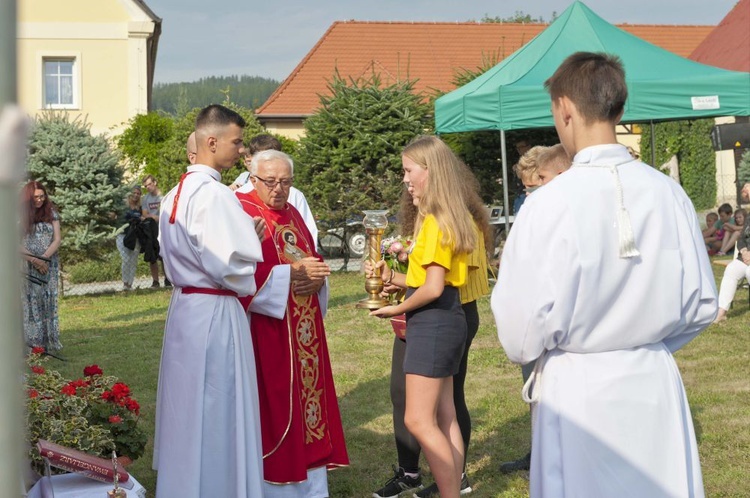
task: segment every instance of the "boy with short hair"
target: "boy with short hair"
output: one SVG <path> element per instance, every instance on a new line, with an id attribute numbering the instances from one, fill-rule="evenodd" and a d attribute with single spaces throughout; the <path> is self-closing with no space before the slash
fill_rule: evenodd
<path id="1" fill-rule="evenodd" d="M 721 249 L 726 231 L 731 231 L 733 230 L 729 227 L 734 225 L 734 222 L 732 218 L 733 213 L 733 209 L 731 205 L 727 203 L 723 203 L 718 210 L 718 219 L 713 226 L 713 231 L 705 240 L 710 254 L 715 254 Z"/>
<path id="2" fill-rule="evenodd" d="M 568 170 L 571 166 L 571 160 L 561 143 L 552 146 L 544 148 L 537 158 L 537 173 L 543 186 L 548 183 L 553 179 L 560 174 Z"/>
<path id="3" fill-rule="evenodd" d="M 536 361 L 535 371 L 524 388 L 524 399 L 534 404 L 530 496 L 591 496 L 602 497 L 657 496 L 704 497 L 697 445 L 688 402 L 673 354 L 712 322 L 717 312 L 716 286 L 693 205 L 680 186 L 664 174 L 633 158 L 617 140 L 615 127 L 623 115 L 627 92 L 623 65 L 615 55 L 580 52 L 569 56 L 545 84 L 550 94 L 555 126 L 564 148 L 573 159 L 572 168 L 529 198 L 515 222 L 504 249 L 498 281 L 492 296 L 492 307 L 503 346 L 510 360 L 523 364 Z"/>
<path id="4" fill-rule="evenodd" d="M 251 139 L 248 146 L 243 160 L 246 170 L 237 177 L 229 187 L 233 191 L 238 189 L 248 183 L 250 178 L 250 167 L 253 156 L 257 153 L 266 150 L 273 150 L 282 151 L 282 144 L 277 138 L 269 134 L 261 134 Z"/>

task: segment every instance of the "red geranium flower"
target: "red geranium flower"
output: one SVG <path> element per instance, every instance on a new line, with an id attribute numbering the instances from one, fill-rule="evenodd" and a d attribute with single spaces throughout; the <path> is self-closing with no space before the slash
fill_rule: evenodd
<path id="1" fill-rule="evenodd" d="M 139 403 L 135 400 L 131 398 L 128 398 L 125 402 L 125 407 L 130 411 L 136 414 L 137 415 L 139 415 L 140 407 Z"/>
<path id="2" fill-rule="evenodd" d="M 108 421 L 113 424 L 118 424 L 122 422 L 122 418 L 118 415 L 110 415 Z"/>
<path id="3" fill-rule="evenodd" d="M 70 383 L 64 386 L 61 390 L 62 393 L 67 395 L 72 396 L 76 395 L 76 387 Z"/>
<path id="4" fill-rule="evenodd" d="M 130 395 L 130 389 L 128 385 L 122 382 L 118 382 L 113 385 L 111 390 L 114 397 L 118 401 Z"/>
<path id="5" fill-rule="evenodd" d="M 88 377 L 89 376 L 100 375 L 104 374 L 102 370 L 98 365 L 94 364 L 95 365 L 86 366 L 83 371 L 84 375 Z"/>
<path id="6" fill-rule="evenodd" d="M 30 389 L 29 388 L 28 393 L 29 398 L 37 398 L 39 395 L 38 391 L 35 389 Z"/>
<path id="7" fill-rule="evenodd" d="M 113 393 L 110 391 L 104 391 L 103 393 L 102 391 L 101 398 L 108 401 L 109 401 L 113 399 Z"/>
<path id="8" fill-rule="evenodd" d="M 43 367 L 39 366 L 32 366 L 31 368 L 32 372 L 36 373 L 37 374 L 43 374 L 45 373 L 45 369 Z"/>
<path id="9" fill-rule="evenodd" d="M 45 348 L 43 347 L 33 347 L 31 351 L 32 354 L 41 354 L 45 352 Z"/>

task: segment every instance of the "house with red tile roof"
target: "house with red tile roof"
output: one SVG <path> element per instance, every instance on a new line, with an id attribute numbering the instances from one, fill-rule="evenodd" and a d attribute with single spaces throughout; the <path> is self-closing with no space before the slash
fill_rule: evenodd
<path id="1" fill-rule="evenodd" d="M 750 72 L 750 0 L 740 0 L 735 6 L 724 18 L 706 37 L 690 55 L 690 59 L 701 63 L 735 71 Z"/>
<path id="2" fill-rule="evenodd" d="M 416 80 L 415 90 L 429 94 L 453 90 L 456 73 L 461 70 L 476 71 L 488 58 L 498 63 L 514 52 L 546 28 L 548 23 L 457 23 L 337 21 L 333 23 L 322 37 L 280 86 L 255 113 L 269 131 L 297 139 L 303 132 L 303 121 L 319 107 L 319 95 L 328 93 L 327 85 L 336 71 L 344 78 L 366 76 L 377 73 L 384 85 L 406 79 Z M 623 24 L 618 27 L 662 48 L 684 57 L 689 56 L 715 27 L 709 26 L 662 25 L 637 25 Z"/>

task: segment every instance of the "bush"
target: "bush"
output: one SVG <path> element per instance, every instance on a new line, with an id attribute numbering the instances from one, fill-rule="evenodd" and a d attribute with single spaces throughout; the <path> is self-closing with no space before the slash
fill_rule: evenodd
<path id="1" fill-rule="evenodd" d="M 702 210 L 709 209 L 715 206 L 717 193 L 715 158 L 715 153 L 711 144 L 710 133 L 715 121 L 711 119 L 702 119 L 687 121 L 675 121 L 655 124 L 655 154 L 656 164 L 652 165 L 657 168 L 668 161 L 674 154 L 678 158 L 680 170 L 680 183 L 693 203 L 696 210 Z M 650 161 L 651 155 L 651 134 L 650 127 L 644 125 L 641 138 L 641 156 L 645 161 Z"/>
<path id="2" fill-rule="evenodd" d="M 116 222 L 116 213 L 120 212 L 128 187 L 123 184 L 123 170 L 118 163 L 118 155 L 110 149 L 110 144 L 104 136 L 91 136 L 90 125 L 80 118 L 70 121 L 67 115 L 62 113 L 46 112 L 35 119 L 29 139 L 29 155 L 27 165 L 30 178 L 41 182 L 47 189 L 61 216 L 62 242 L 60 253 L 64 261 L 76 261 L 96 256 L 111 235 Z"/>
<path id="3" fill-rule="evenodd" d="M 148 171 L 158 170 L 159 157 L 161 148 L 165 142 L 173 136 L 173 120 L 169 117 L 161 115 L 155 112 L 135 116 L 128 123 L 128 127 L 116 140 L 117 147 L 130 164 L 131 172 L 137 176 L 144 168 Z"/>
<path id="4" fill-rule="evenodd" d="M 750 182 L 750 148 L 745 150 L 744 154 L 741 157 L 737 172 L 738 174 L 738 181 L 740 185 L 743 185 Z"/>
<path id="5" fill-rule="evenodd" d="M 75 284 L 101 282 L 118 281 L 122 279 L 121 270 L 121 258 L 118 250 L 113 250 L 102 255 L 96 259 L 91 259 L 67 265 L 63 269 L 69 282 Z M 138 261 L 138 265 L 136 273 L 137 276 L 150 276 L 149 265 L 140 257 Z"/>
<path id="6" fill-rule="evenodd" d="M 49 357 L 43 355 L 43 348 L 33 348 L 27 359 L 29 370 L 25 375 L 27 440 L 32 449 L 29 455 L 36 469 L 43 473 L 42 459 L 34 448 L 37 441 L 42 439 L 103 457 L 108 458 L 113 450 L 134 460 L 143 455 L 148 438 L 139 421 L 140 405 L 133 397 L 129 387 L 113 376 L 104 376 L 102 370 L 96 365 L 87 366 L 83 371 L 84 377 L 71 381 L 62 377 L 59 372 L 44 367 Z"/>

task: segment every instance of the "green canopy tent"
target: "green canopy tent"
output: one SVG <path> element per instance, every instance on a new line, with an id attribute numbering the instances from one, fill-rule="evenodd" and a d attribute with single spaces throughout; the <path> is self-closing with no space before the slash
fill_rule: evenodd
<path id="1" fill-rule="evenodd" d="M 567 56 L 578 51 L 603 52 L 618 55 L 624 63 L 629 94 L 622 122 L 626 123 L 725 116 L 750 116 L 750 73 L 736 72 L 705 65 L 683 58 L 653 45 L 606 22 L 580 1 L 575 1 L 547 28 L 525 45 L 491 69 L 467 84 L 439 98 L 435 103 L 436 132 L 443 133 L 489 130 L 500 130 L 503 168 L 504 205 L 508 206 L 505 130 L 552 127 L 553 123 L 550 107 L 550 99 L 543 85 Z"/>

